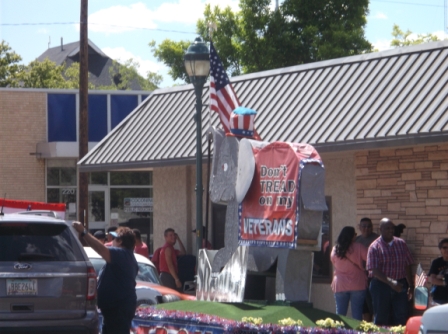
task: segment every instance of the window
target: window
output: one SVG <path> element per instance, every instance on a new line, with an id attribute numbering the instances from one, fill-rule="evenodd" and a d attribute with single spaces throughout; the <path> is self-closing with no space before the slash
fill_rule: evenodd
<path id="1" fill-rule="evenodd" d="M 147 186 L 152 185 L 152 172 L 111 172 L 110 174 L 111 182 L 110 180 L 112 186 L 117 186 L 121 185 L 123 186 L 130 185 L 143 186 Z"/>
<path id="2" fill-rule="evenodd" d="M 108 173 L 106 172 L 93 172 L 89 173 L 89 184 L 98 185 L 106 185 L 108 184 L 108 180 L 107 179 Z"/>
<path id="3" fill-rule="evenodd" d="M 330 256 L 332 247 L 331 242 L 331 226 L 332 228 L 331 219 L 331 197 L 326 195 L 326 202 L 328 210 L 323 212 L 322 233 L 321 251 L 314 251 L 313 281 L 313 282 L 324 283 L 331 281 L 332 275 Z"/>
<path id="4" fill-rule="evenodd" d="M 76 217 L 77 178 L 76 161 L 69 159 L 56 159 L 47 161 L 47 203 L 66 203 L 66 219 L 76 219 Z"/>
<path id="5" fill-rule="evenodd" d="M 47 186 L 76 186 L 77 180 L 76 171 L 76 167 L 48 167 L 47 170 Z"/>

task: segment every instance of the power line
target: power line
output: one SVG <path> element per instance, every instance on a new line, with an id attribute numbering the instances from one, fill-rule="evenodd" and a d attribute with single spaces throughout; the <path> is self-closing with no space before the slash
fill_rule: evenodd
<path id="1" fill-rule="evenodd" d="M 90 22 L 89 25 L 105 26 L 110 27 L 119 28 L 123 28 L 137 30 L 146 30 L 166 32 L 176 33 L 189 34 L 196 34 L 196 32 L 191 32 L 172 30 L 166 29 L 150 28 L 131 26 L 115 25 L 98 23 L 94 23 Z M 0 23 L 0 26 L 32 26 L 53 25 L 69 25 L 80 24 L 80 22 L 44 22 L 28 23 L 24 22 L 26 23 Z"/>

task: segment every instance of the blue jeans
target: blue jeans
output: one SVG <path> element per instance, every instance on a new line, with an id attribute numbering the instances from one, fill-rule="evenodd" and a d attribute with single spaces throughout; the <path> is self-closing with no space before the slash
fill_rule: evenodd
<path id="1" fill-rule="evenodd" d="M 377 279 L 373 279 L 370 284 L 370 290 L 372 298 L 374 313 L 374 323 L 377 325 L 389 326 L 396 325 L 405 325 L 408 317 L 408 294 L 407 296 L 408 285 L 405 279 L 397 280 L 404 285 L 400 292 L 397 292 L 388 285 L 382 282 Z"/>
<path id="2" fill-rule="evenodd" d="M 335 293 L 336 309 L 336 314 L 345 316 L 347 314 L 349 302 L 351 303 L 352 318 L 359 320 L 362 320 L 363 306 L 364 303 L 366 290 L 358 290 L 356 291 L 349 291 L 339 292 Z"/>

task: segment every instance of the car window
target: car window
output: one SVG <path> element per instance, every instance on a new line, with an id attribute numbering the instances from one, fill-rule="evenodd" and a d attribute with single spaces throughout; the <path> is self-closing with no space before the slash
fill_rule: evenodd
<path id="1" fill-rule="evenodd" d="M 68 225 L 63 224 L 16 222 L 4 222 L 0 224 L 0 261 L 26 261 L 30 262 L 35 261 L 85 261 L 79 245 L 74 238 L 74 236 L 70 231 Z"/>
<path id="2" fill-rule="evenodd" d="M 138 263 L 139 270 L 137 275 L 136 280 L 160 284 L 160 281 L 156 270 L 153 266 L 146 264 L 142 263 Z"/>
<path id="3" fill-rule="evenodd" d="M 138 266 L 139 268 L 136 280 L 153 283 L 157 284 L 161 284 L 156 270 L 153 266 L 143 263 L 138 262 Z M 100 258 L 90 258 L 90 262 L 91 262 L 98 276 L 105 263 L 106 263 L 104 259 Z"/>

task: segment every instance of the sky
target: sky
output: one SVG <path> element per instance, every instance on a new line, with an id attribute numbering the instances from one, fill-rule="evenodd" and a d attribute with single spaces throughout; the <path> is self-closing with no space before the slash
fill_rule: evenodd
<path id="1" fill-rule="evenodd" d="M 131 58 L 140 64 L 139 71 L 144 77 L 148 71 L 155 72 L 164 77 L 160 87 L 168 87 L 182 82 L 174 82 L 168 74 L 168 68 L 154 58 L 148 43 L 153 40 L 159 43 L 165 39 L 194 41 L 197 21 L 202 16 L 206 2 L 223 7 L 229 5 L 233 10 L 238 11 L 239 0 L 90 0 L 88 6 L 89 39 L 110 57 L 122 62 Z M 79 41 L 80 0 L 0 0 L 0 38 L 8 43 L 11 48 L 23 58 L 22 63 L 27 64 L 39 56 L 49 47 L 59 46 L 62 38 L 64 44 Z M 367 39 L 380 51 L 389 49 L 393 24 L 398 24 L 402 30 L 409 30 L 416 34 L 434 33 L 444 40 L 448 35 L 444 31 L 448 9 L 443 7 L 446 0 L 370 0 L 369 11 L 365 33 Z M 276 3 L 272 0 L 272 7 Z"/>

